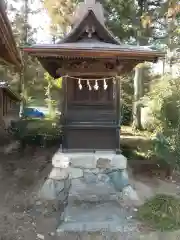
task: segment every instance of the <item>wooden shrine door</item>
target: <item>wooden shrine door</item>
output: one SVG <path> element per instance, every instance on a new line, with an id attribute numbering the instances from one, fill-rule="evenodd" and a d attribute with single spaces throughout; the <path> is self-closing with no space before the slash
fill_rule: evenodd
<path id="1" fill-rule="evenodd" d="M 116 115 L 115 108 L 115 101 L 113 91 L 113 77 L 109 78 L 104 78 L 96 80 L 86 77 L 79 79 L 75 77 L 72 77 L 66 80 L 67 88 L 67 94 L 65 116 L 65 134 L 66 144 L 65 148 L 69 149 L 90 150 L 101 150 L 105 149 L 110 150 L 115 149 L 115 143 L 116 139 L 115 128 Z"/>

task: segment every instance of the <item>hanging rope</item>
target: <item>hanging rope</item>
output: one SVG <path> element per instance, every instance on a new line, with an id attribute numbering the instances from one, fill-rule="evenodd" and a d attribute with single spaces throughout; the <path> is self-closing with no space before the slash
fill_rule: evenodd
<path id="1" fill-rule="evenodd" d="M 78 81 L 79 89 L 82 90 L 82 88 L 81 79 L 79 77 Z"/>
<path id="2" fill-rule="evenodd" d="M 107 81 L 111 79 L 114 80 L 115 78 L 115 77 L 99 78 L 80 78 L 67 75 L 60 77 L 62 78 L 64 77 L 65 78 L 69 77 L 68 78 L 74 79 L 78 81 L 78 86 L 81 91 L 83 87 L 82 82 L 82 81 L 86 81 L 87 82 L 87 86 L 90 92 L 91 91 L 93 87 L 96 92 L 98 90 L 100 86 L 98 85 L 98 81 L 102 81 L 104 82 L 103 86 L 104 90 L 107 90 L 108 86 Z M 92 87 L 90 82 L 91 82 L 94 81 L 94 86 Z"/>
<path id="3" fill-rule="evenodd" d="M 73 79 L 83 81 L 83 80 L 90 81 L 97 81 L 95 80 L 100 81 L 102 81 L 100 80 L 105 81 L 112 79 L 115 79 L 115 77 L 111 76 L 112 77 L 102 78 L 83 78 L 75 77 L 67 75 L 64 76 L 61 76 L 61 78 L 62 78 L 66 77 L 67 79 L 67 77 Z"/>
<path id="4" fill-rule="evenodd" d="M 95 82 L 94 89 L 97 90 L 99 89 L 98 83 L 96 79 Z"/>
<path id="5" fill-rule="evenodd" d="M 104 80 L 104 89 L 105 91 L 108 87 L 108 86 L 105 78 Z"/>
<path id="6" fill-rule="evenodd" d="M 90 84 L 89 80 L 87 80 L 87 84 L 90 92 L 92 89 L 92 88 Z"/>

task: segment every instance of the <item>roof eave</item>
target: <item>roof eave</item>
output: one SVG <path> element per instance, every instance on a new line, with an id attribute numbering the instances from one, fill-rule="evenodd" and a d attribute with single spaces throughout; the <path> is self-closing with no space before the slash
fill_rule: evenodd
<path id="1" fill-rule="evenodd" d="M 91 58 L 91 56 L 98 57 L 102 58 L 107 56 L 112 57 L 121 57 L 134 58 L 138 57 L 150 59 L 153 58 L 163 58 L 165 57 L 165 53 L 157 51 L 151 51 L 143 50 L 145 51 L 134 50 L 132 51 L 124 49 L 99 49 L 95 48 L 91 49 L 81 49 L 75 48 L 77 49 L 63 48 L 38 48 L 34 48 L 30 47 L 32 48 L 24 48 L 24 51 L 28 53 L 37 57 L 51 57 L 49 56 L 56 57 L 70 56 L 79 57 L 88 57 L 88 53 Z"/>
<path id="2" fill-rule="evenodd" d="M 1 1 L 0 9 L 0 13 L 1 19 L 0 17 L 1 27 L 1 31 L 3 31 L 3 37 L 6 37 L 6 41 L 5 42 L 7 46 L 7 50 L 9 55 L 10 55 L 11 60 L 4 60 L 7 62 L 15 66 L 19 71 L 21 70 L 22 60 L 20 53 L 17 48 L 12 31 L 12 30 L 9 19 L 8 18 L 3 8 L 2 7 L 2 3 Z"/>
<path id="3" fill-rule="evenodd" d="M 11 96 L 12 98 L 18 102 L 22 101 L 21 100 L 19 96 L 15 93 L 8 87 L 4 87 L 3 89 L 7 91 Z"/>

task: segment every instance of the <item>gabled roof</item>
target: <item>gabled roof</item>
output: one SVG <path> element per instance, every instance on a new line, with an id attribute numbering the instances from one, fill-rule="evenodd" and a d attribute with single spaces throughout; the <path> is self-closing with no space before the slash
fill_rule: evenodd
<path id="1" fill-rule="evenodd" d="M 98 17 L 98 13 L 99 11 L 100 16 L 103 10 L 102 5 L 95 2 L 95 0 L 89 2 L 92 4 L 88 4 L 89 0 L 85 0 L 85 2 L 80 4 L 80 6 L 75 12 L 78 17 L 70 33 L 63 39 L 55 44 L 46 44 L 34 45 L 30 47 L 24 48 L 24 52 L 25 51 L 35 56 L 40 57 L 66 57 L 70 56 L 79 57 L 83 57 L 84 55 L 87 57 L 103 57 L 107 56 L 108 58 L 115 57 L 124 57 L 127 53 L 128 57 L 138 57 L 141 55 L 143 61 L 155 61 L 159 57 L 164 56 L 164 53 L 154 50 L 150 48 L 146 48 L 137 46 L 125 45 L 121 44 L 119 40 L 106 28 L 103 17 Z M 82 14 L 82 17 L 78 15 Z M 98 10 L 96 12 L 96 7 Z"/>
<path id="2" fill-rule="evenodd" d="M 147 47 L 134 46 L 121 44 L 121 43 L 106 27 L 104 22 L 103 9 L 101 4 L 94 1 L 96 0 L 84 0 L 86 1 L 79 4 L 75 12 L 75 18 L 73 23 L 73 27 L 70 33 L 63 39 L 55 44 L 48 44 L 34 45 L 30 47 L 24 48 L 24 50 L 33 56 L 39 57 L 38 58 L 44 68 L 54 77 L 58 77 L 56 72 L 59 66 L 63 64 L 63 59 L 83 59 L 87 58 L 104 59 L 111 59 L 123 61 L 127 61 L 132 60 L 133 64 L 130 63 L 131 69 L 140 62 L 149 61 L 156 61 L 160 57 L 164 57 L 164 53 L 157 51 Z M 55 58 L 61 58 L 62 64 L 59 63 Z"/>
<path id="3" fill-rule="evenodd" d="M 21 63 L 21 58 L 20 53 L 17 48 L 12 31 L 12 29 L 8 18 L 6 13 L 4 0 L 0 0 L 0 45 L 1 49 L 0 56 L 0 60 L 2 59 L 4 62 L 12 64 L 18 68 L 18 70 L 20 70 L 22 62 Z"/>
<path id="4" fill-rule="evenodd" d="M 0 85 L 0 89 L 4 89 L 7 93 L 7 94 L 11 96 L 11 98 L 17 101 L 20 101 L 20 96 L 19 96 L 14 92 L 13 92 L 7 82 L 2 82 L 1 80 Z"/>
<path id="5" fill-rule="evenodd" d="M 120 41 L 117 39 L 115 37 L 98 19 L 92 9 L 89 9 L 83 17 L 79 19 L 79 22 L 66 37 L 62 40 L 58 42 L 59 44 L 64 43 L 69 43 L 76 42 L 80 39 L 79 38 L 86 30 L 85 28 L 88 22 L 91 22 L 96 28 L 96 33 L 101 41 L 104 42 L 112 44 L 120 44 Z"/>

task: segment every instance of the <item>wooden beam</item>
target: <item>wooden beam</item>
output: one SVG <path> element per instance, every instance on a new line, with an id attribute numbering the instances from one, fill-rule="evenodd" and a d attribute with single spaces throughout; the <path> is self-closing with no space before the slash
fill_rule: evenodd
<path id="1" fill-rule="evenodd" d="M 69 72 L 69 71 L 67 72 L 63 71 L 65 72 L 61 72 L 61 75 L 59 74 L 61 76 L 65 76 L 66 75 L 74 77 L 81 77 L 86 76 L 87 78 L 87 75 L 90 79 L 91 76 L 96 76 L 98 79 L 98 77 L 102 77 L 102 78 L 106 76 L 107 77 L 112 77 L 110 76 L 114 77 L 113 76 L 115 77 L 116 76 L 116 72 L 82 72 L 84 73 L 80 72 Z"/>
<path id="2" fill-rule="evenodd" d="M 116 101 L 116 153 L 119 154 L 121 153 L 120 146 L 120 77 L 118 76 L 116 76 L 116 99 L 115 97 Z"/>

